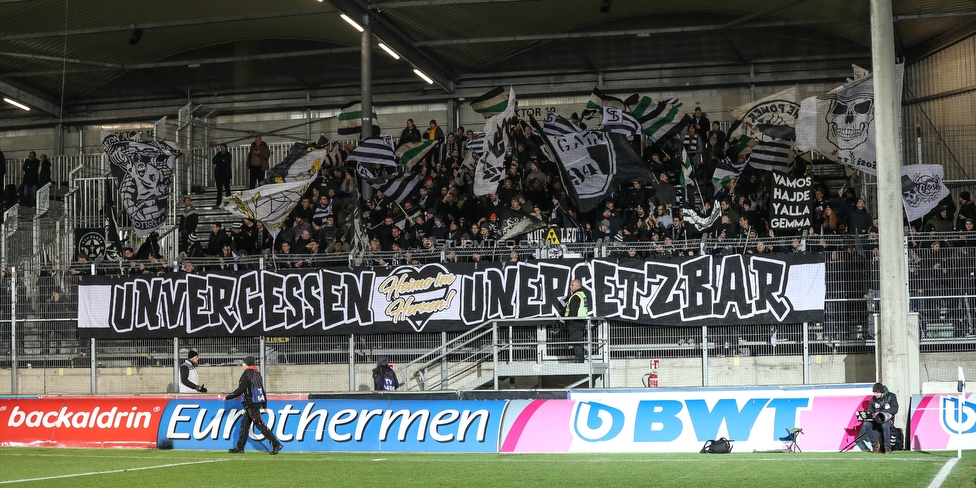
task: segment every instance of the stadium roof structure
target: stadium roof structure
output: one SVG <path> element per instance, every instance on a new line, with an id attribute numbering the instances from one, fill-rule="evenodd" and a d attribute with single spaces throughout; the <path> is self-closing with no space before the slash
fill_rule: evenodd
<path id="1" fill-rule="evenodd" d="M 870 66 L 870 18 L 868 1 L 832 0 L 658 0 L 274 0 L 151 0 L 136 2 L 113 0 L 0 0 L 0 93 L 32 106 L 31 113 L 0 103 L 0 129 L 115 119 L 154 112 L 171 113 L 191 99 L 227 113 L 338 106 L 358 97 L 360 78 L 360 34 L 339 17 L 343 13 L 360 22 L 368 11 L 375 36 L 372 74 L 376 99 L 417 101 L 477 96 L 489 86 L 512 82 L 523 87 L 519 95 L 587 94 L 594 85 L 676 87 L 706 87 L 844 80 L 854 63 Z M 971 0 L 893 0 L 896 54 L 910 62 L 976 33 L 976 4 Z M 380 41 L 401 55 L 398 61 L 376 46 Z M 434 83 L 429 85 L 413 74 L 414 67 L 428 75 Z"/>

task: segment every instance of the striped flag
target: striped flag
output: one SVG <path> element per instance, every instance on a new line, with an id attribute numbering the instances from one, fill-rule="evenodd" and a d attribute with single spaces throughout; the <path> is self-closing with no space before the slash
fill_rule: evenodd
<path id="1" fill-rule="evenodd" d="M 643 132 L 651 143 L 658 143 L 663 140 L 673 137 L 691 123 L 691 117 L 679 110 L 680 101 L 676 99 L 661 101 L 654 106 L 646 96 L 634 111 L 634 115 L 642 125 Z"/>
<path id="2" fill-rule="evenodd" d="M 338 168 L 342 167 L 344 163 L 339 148 L 339 143 L 330 143 L 328 151 L 323 157 L 323 167 L 334 168 Z"/>
<path id="3" fill-rule="evenodd" d="M 620 134 L 631 139 L 640 134 L 642 130 L 642 126 L 634 116 L 619 109 L 603 106 L 602 128 L 610 132 Z"/>
<path id="4" fill-rule="evenodd" d="M 503 86 L 498 86 L 479 97 L 471 102 L 471 107 L 474 111 L 483 115 L 486 119 L 505 111 L 508 106 L 509 98 Z"/>
<path id="5" fill-rule="evenodd" d="M 650 97 L 643 96 L 631 112 L 633 116 L 639 119 L 647 115 L 656 110 L 662 110 L 668 105 L 675 108 L 680 107 L 683 103 L 677 98 L 672 98 L 668 100 L 663 100 L 655 104 Z"/>
<path id="6" fill-rule="evenodd" d="M 362 128 L 362 107 L 360 101 L 354 101 L 342 108 L 338 117 L 337 132 L 341 135 L 357 135 L 361 134 Z M 378 118 L 375 112 L 375 105 L 372 113 L 373 131 L 373 135 L 377 137 L 380 133 L 380 128 L 378 125 Z"/>
<path id="7" fill-rule="evenodd" d="M 627 111 L 634 107 L 639 101 L 639 94 L 633 94 L 625 100 L 603 93 L 602 91 L 595 87 L 592 92 L 588 101 L 581 115 L 582 118 L 587 119 L 602 111 L 603 107 L 609 107 L 616 108 L 620 110 Z"/>
<path id="8" fill-rule="evenodd" d="M 479 134 L 472 139 L 466 143 L 466 148 L 469 152 L 473 152 L 479 156 L 484 153 L 484 148 L 485 134 Z"/>
<path id="9" fill-rule="evenodd" d="M 409 171 L 427 155 L 432 149 L 438 145 L 439 140 L 426 140 L 419 142 L 408 142 L 397 148 L 396 155 L 399 161 L 405 165 L 405 171 Z"/>
<path id="10" fill-rule="evenodd" d="M 480 134 L 467 143 L 467 150 L 458 174 L 455 178 L 454 184 L 463 187 L 472 184 L 474 180 L 474 174 L 477 163 L 484 151 L 484 134 Z"/>
<path id="11" fill-rule="evenodd" d="M 397 166 L 397 161 L 392 136 L 386 136 L 376 137 L 365 140 L 358 146 L 350 152 L 347 158 L 347 162 L 362 165 L 371 165 L 376 164 L 388 166 Z"/>
<path id="12" fill-rule="evenodd" d="M 682 170 L 679 178 L 681 186 L 692 185 L 696 185 L 695 180 L 691 176 L 693 170 L 693 166 L 690 157 L 685 149 L 682 149 Z"/>
<path id="13" fill-rule="evenodd" d="M 579 127 L 573 124 L 568 120 L 560 116 L 554 111 L 548 111 L 543 126 L 543 132 L 550 137 L 560 136 L 579 132 L 583 131 Z"/>
<path id="14" fill-rule="evenodd" d="M 712 177 L 712 183 L 716 194 L 735 177 L 736 179 L 745 167 L 745 163 L 733 162 L 728 156 L 719 161 L 717 164 Z"/>
<path id="15" fill-rule="evenodd" d="M 400 173 L 394 148 L 392 136 L 383 136 L 365 140 L 358 146 L 350 152 L 347 158 L 347 163 L 356 165 L 358 174 L 368 182 L 372 182 L 382 177 L 377 167 L 395 174 Z"/>
<path id="16" fill-rule="evenodd" d="M 505 176 L 505 164 L 506 154 L 509 149 L 509 133 L 512 119 L 515 115 L 516 101 L 514 89 L 509 90 L 509 100 L 504 111 L 488 119 L 485 125 L 485 138 L 484 151 L 476 166 L 474 178 L 474 195 L 481 196 L 494 193 Z"/>
<path id="17" fill-rule="evenodd" d="M 730 141 L 734 150 L 741 154 L 748 154 L 748 164 L 758 169 L 769 171 L 787 172 L 794 158 L 794 143 L 796 139 L 795 129 L 801 106 L 796 102 L 797 90 L 795 86 L 777 93 L 732 109 L 731 114 L 737 121 L 730 130 Z"/>
<path id="18" fill-rule="evenodd" d="M 400 203 L 411 195 L 416 187 L 423 181 L 419 174 L 408 173 L 398 177 L 388 180 L 383 183 L 372 184 L 372 186 L 378 190 L 382 191 L 384 196 L 392 199 Z"/>

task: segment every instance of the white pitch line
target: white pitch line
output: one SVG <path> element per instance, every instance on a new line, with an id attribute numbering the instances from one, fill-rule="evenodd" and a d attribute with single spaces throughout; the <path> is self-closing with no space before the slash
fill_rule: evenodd
<path id="1" fill-rule="evenodd" d="M 948 476 L 959 459 L 960 458 L 953 458 L 949 459 L 937 474 L 933 480 L 928 486 L 928 488 L 939 488 Z"/>
<path id="2" fill-rule="evenodd" d="M 226 461 L 226 459 L 218 459 L 214 460 L 209 460 L 159 465 L 153 466 L 139 467 L 106 471 L 81 473 L 53 476 L 33 478 L 14 480 L 0 481 L 0 484 L 6 484 L 58 479 L 106 474 L 110 474 L 126 472 L 182 466 Z"/>

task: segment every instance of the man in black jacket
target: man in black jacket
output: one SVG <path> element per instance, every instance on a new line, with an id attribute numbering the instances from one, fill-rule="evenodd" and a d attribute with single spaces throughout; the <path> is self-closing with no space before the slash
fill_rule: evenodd
<path id="1" fill-rule="evenodd" d="M 243 372 L 236 390 L 226 396 L 225 400 L 230 400 L 240 396 L 246 413 L 242 420 L 239 436 L 236 447 L 229 450 L 228 453 L 243 453 L 245 445 L 251 430 L 252 422 L 258 429 L 272 444 L 271 455 L 276 455 L 283 447 L 265 423 L 261 415 L 261 409 L 266 407 L 267 403 L 263 386 L 263 380 L 253 356 L 248 356 L 242 361 Z"/>
<path id="2" fill-rule="evenodd" d="M 883 454 L 891 454 L 891 431 L 894 417 L 898 411 L 898 402 L 895 394 L 888 391 L 887 387 L 880 383 L 875 383 L 872 388 L 873 398 L 870 399 L 867 411 L 873 419 L 863 423 L 861 428 L 864 435 L 872 445 L 873 453 L 881 453 L 880 449 L 883 445 Z M 879 430 L 883 437 L 879 444 L 878 435 Z"/>

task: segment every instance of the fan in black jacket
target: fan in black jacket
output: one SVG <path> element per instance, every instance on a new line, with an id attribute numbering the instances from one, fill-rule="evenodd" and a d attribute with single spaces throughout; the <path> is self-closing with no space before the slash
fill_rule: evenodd
<path id="1" fill-rule="evenodd" d="M 241 396 L 246 415 L 242 422 L 236 447 L 229 450 L 228 453 L 243 453 L 245 444 L 251 430 L 252 422 L 258 429 L 272 444 L 271 455 L 276 455 L 283 447 L 265 423 L 261 415 L 261 409 L 266 407 L 266 400 L 262 377 L 256 365 L 254 357 L 248 356 L 242 361 L 243 372 L 236 390 L 226 396 L 225 401 Z"/>

